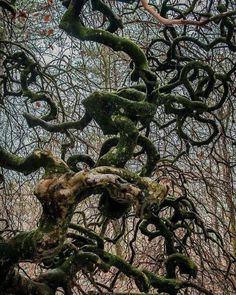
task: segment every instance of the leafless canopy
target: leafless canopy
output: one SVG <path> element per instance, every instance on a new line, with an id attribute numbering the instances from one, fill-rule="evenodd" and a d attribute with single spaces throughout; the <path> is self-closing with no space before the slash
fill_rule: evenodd
<path id="1" fill-rule="evenodd" d="M 133 1 L 129 0 L 64 0 L 18 1 L 2 0 L 0 4 L 0 170 L 0 295 L 107 294 L 236 294 L 236 213 L 234 176 L 236 160 L 235 156 L 236 134 L 234 114 L 235 103 L 236 55 L 236 1 L 188 0 Z"/>

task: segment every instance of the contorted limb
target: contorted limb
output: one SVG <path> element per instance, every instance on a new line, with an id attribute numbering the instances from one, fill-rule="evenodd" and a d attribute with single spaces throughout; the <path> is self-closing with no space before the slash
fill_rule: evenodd
<path id="1" fill-rule="evenodd" d="M 117 203 L 134 205 L 138 216 L 142 216 L 145 208 L 151 203 L 158 203 L 165 197 L 166 193 L 165 188 L 148 178 L 142 178 L 124 169 L 108 167 L 98 167 L 87 171 L 83 171 L 76 173 L 70 172 L 69 168 L 63 161 L 53 157 L 50 153 L 42 151 L 36 151 L 30 156 L 24 159 L 13 155 L 1 149 L 1 159 L 5 158 L 4 163 L 2 159 L 0 165 L 5 168 L 25 173 L 32 172 L 32 161 L 34 161 L 34 171 L 41 167 L 45 168 L 46 172 L 45 176 L 40 180 L 35 190 L 35 194 L 42 206 L 42 214 L 37 229 L 30 232 L 24 232 L 7 241 L 1 241 L 0 246 L 2 265 L 5 265 L 0 275 L 2 280 L 6 282 L 9 277 L 14 281 L 12 269 L 16 263 L 22 261 L 42 262 L 46 265 L 50 265 L 56 255 L 60 253 L 64 244 L 68 228 L 76 206 L 79 203 L 90 195 L 105 192 L 109 193 L 110 198 L 114 199 Z M 90 238 L 94 238 L 94 235 L 90 235 Z"/>
<path id="2" fill-rule="evenodd" d="M 96 267 L 103 272 L 109 271 L 111 267 L 115 267 L 121 272 L 134 280 L 139 291 L 147 293 L 151 286 L 158 290 L 160 292 L 168 292 L 168 294 L 176 294 L 179 290 L 191 287 L 202 292 L 202 294 L 212 295 L 212 293 L 204 288 L 197 285 L 191 282 L 179 279 L 167 278 L 163 276 L 158 276 L 146 270 L 140 270 L 136 267 L 128 263 L 120 257 L 107 252 L 100 248 L 90 245 L 85 246 L 82 251 L 77 249 L 77 247 L 69 243 L 64 246 L 64 251 L 70 251 L 70 257 L 54 268 L 41 274 L 36 278 L 34 280 L 22 277 L 17 272 L 13 272 L 10 278 L 12 284 L 10 288 L 18 287 L 19 293 L 25 295 L 31 294 L 48 295 L 54 294 L 59 286 L 67 293 L 64 294 L 71 294 L 72 283 L 72 279 L 76 274 L 78 272 L 82 270 L 87 273 L 92 272 Z"/>
<path id="3" fill-rule="evenodd" d="M 209 21 L 210 20 L 199 21 L 195 21 L 183 19 L 170 19 L 172 20 L 163 17 L 153 8 L 148 4 L 150 2 L 147 0 L 141 0 L 142 5 L 146 11 L 147 11 L 157 19 L 161 24 L 166 25 L 188 25 L 186 24 L 195 25 L 204 25 L 208 23 Z"/>
<path id="4" fill-rule="evenodd" d="M 28 113 L 24 113 L 23 115 L 25 118 L 30 128 L 38 126 L 50 132 L 54 132 L 65 133 L 70 129 L 82 130 L 89 124 L 92 119 L 90 115 L 86 112 L 83 117 L 79 120 L 77 121 L 65 122 L 56 124 L 50 123 L 46 121 L 41 118 L 38 118 Z"/>
<path id="5" fill-rule="evenodd" d="M 122 22 L 120 18 L 116 15 L 113 12 L 103 1 L 97 0 L 93 0 L 91 1 L 93 9 L 99 11 L 105 15 L 103 16 L 106 16 L 110 23 L 107 29 L 109 32 L 113 33 L 119 28 L 123 28 Z"/>
<path id="6" fill-rule="evenodd" d="M 217 15 L 211 17 L 207 19 L 198 21 L 183 19 L 184 18 L 178 19 L 168 19 L 163 17 L 153 8 L 148 4 L 150 2 L 147 0 L 141 0 L 142 5 L 146 11 L 147 11 L 152 15 L 163 25 L 188 25 L 203 26 L 209 23 L 214 21 L 216 22 L 226 17 L 236 14 L 236 11 L 232 11 L 228 12 L 223 11 L 223 12 Z"/>
<path id="7" fill-rule="evenodd" d="M 71 170 L 75 172 L 78 172 L 83 169 L 78 170 L 80 169 L 77 166 L 78 163 L 85 163 L 89 168 L 93 168 L 95 166 L 95 162 L 93 160 L 89 155 L 85 154 L 76 154 L 78 155 L 73 155 L 68 158 L 67 161 L 66 161 Z"/>
<path id="8" fill-rule="evenodd" d="M 38 77 L 43 78 L 43 73 L 38 62 L 34 59 L 30 58 L 28 52 L 24 49 L 20 47 L 22 50 L 15 53 L 6 57 L 3 62 L 4 68 L 7 73 L 12 67 L 20 72 L 20 79 L 19 83 L 21 87 L 19 93 L 12 93 L 8 91 L 7 86 L 8 81 L 9 80 L 5 79 L 4 86 L 4 95 L 23 95 L 27 97 L 30 101 L 32 103 L 40 101 L 46 102 L 49 108 L 49 112 L 44 116 L 40 118 L 28 113 L 23 114 L 30 128 L 34 127 L 39 126 L 46 130 L 50 132 L 55 132 L 66 133 L 70 129 L 83 130 L 89 123 L 92 119 L 88 113 L 86 112 L 80 120 L 71 122 L 65 122 L 56 124 L 48 122 L 53 120 L 57 118 L 58 111 L 58 107 L 54 100 L 48 93 L 40 92 L 33 91 L 33 83 L 35 83 Z"/>
<path id="9" fill-rule="evenodd" d="M 150 177 L 154 170 L 156 166 L 157 161 L 161 158 L 157 151 L 155 146 L 147 137 L 140 135 L 139 135 L 137 139 L 137 143 L 136 144 L 142 148 L 141 153 L 145 153 L 147 157 L 146 164 L 144 165 L 139 173 L 140 176 L 146 176 Z M 118 147 L 119 142 L 121 142 L 119 138 L 117 137 L 112 137 L 105 141 L 100 151 L 100 155 L 96 166 L 100 166 L 103 160 L 99 160 L 102 159 L 108 159 L 108 155 L 110 156 L 114 156 L 117 154 L 112 154 L 115 148 L 115 152 Z M 133 151 L 129 150 L 132 154 L 128 153 L 125 154 L 126 158 L 131 155 L 132 157 L 133 153 Z M 130 142 L 128 144 L 127 142 L 124 152 L 130 146 L 131 142 Z"/>
<path id="10" fill-rule="evenodd" d="M 94 92 L 85 99 L 82 102 L 86 110 L 94 120 L 95 120 L 102 130 L 104 134 L 116 134 L 119 130 L 116 125 L 117 125 L 116 121 L 113 116 L 117 116 L 117 115 L 125 117 L 130 120 L 135 124 L 139 121 L 145 126 L 150 122 L 155 114 L 156 110 L 156 104 L 148 102 L 144 100 L 140 101 L 136 101 L 129 99 L 120 96 L 115 93 L 103 92 Z"/>
<path id="11" fill-rule="evenodd" d="M 39 101 L 43 101 L 47 103 L 49 107 L 49 111 L 47 115 L 43 116 L 41 119 L 45 121 L 49 121 L 55 119 L 57 116 L 57 108 L 56 104 L 50 96 L 42 92 L 36 92 L 31 90 L 29 86 L 36 81 L 37 77 L 41 75 L 40 66 L 35 61 L 28 57 L 24 51 L 19 51 L 9 56 L 4 60 L 3 64 L 6 70 L 8 70 L 8 67 L 14 67 L 20 71 L 20 76 L 21 94 L 29 98 L 31 103 Z"/>
<path id="12" fill-rule="evenodd" d="M 146 57 L 142 50 L 134 43 L 130 40 L 113 34 L 107 31 L 97 29 L 93 29 L 85 27 L 82 23 L 80 19 L 80 15 L 82 8 L 84 4 L 79 1 L 72 0 L 69 5 L 67 10 L 64 15 L 60 23 L 60 28 L 64 30 L 69 35 L 79 39 L 83 41 L 92 41 L 103 44 L 111 48 L 115 51 L 123 51 L 130 56 L 135 65 L 135 68 L 132 74 L 132 78 L 135 82 L 138 78 L 142 78 L 146 85 L 149 93 L 152 91 L 156 84 L 156 75 L 150 71 Z"/>
<path id="13" fill-rule="evenodd" d="M 49 151 L 36 150 L 30 155 L 25 158 L 16 155 L 7 151 L 0 146 L 0 167 L 20 172 L 26 175 L 38 170 L 41 167 L 45 169 L 46 173 L 57 172 L 61 172 L 61 173 L 69 171 L 69 169 L 65 162 L 58 158 L 53 156 Z"/>
<path id="14" fill-rule="evenodd" d="M 109 166 L 109 165 L 117 167 L 124 167 L 124 166 L 128 160 L 132 157 L 136 144 L 138 136 L 138 131 L 134 124 L 131 120 L 124 116 L 117 115 L 112 117 L 113 123 L 119 131 L 120 137 L 116 146 L 112 148 L 104 155 L 98 160 L 97 166 Z"/>
<path id="15" fill-rule="evenodd" d="M 153 287 L 158 289 L 159 292 L 165 292 L 169 294 L 173 295 L 177 294 L 180 289 L 184 289 L 190 287 L 202 292 L 202 294 L 210 295 L 214 294 L 210 291 L 189 281 L 183 281 L 176 279 L 170 279 L 163 277 L 159 277 L 154 274 L 153 273 L 146 270 L 145 270 L 143 271 L 150 281 L 150 283 Z"/>

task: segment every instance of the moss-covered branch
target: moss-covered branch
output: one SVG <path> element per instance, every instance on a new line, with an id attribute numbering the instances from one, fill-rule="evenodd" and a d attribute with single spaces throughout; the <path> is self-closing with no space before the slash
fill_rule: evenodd
<path id="1" fill-rule="evenodd" d="M 124 167 L 127 161 L 132 157 L 134 149 L 135 148 L 138 136 L 138 131 L 133 122 L 126 117 L 118 115 L 116 115 L 111 118 L 115 127 L 119 132 L 120 137 L 116 146 L 112 148 L 103 156 L 98 160 L 97 166 L 108 166 L 108 165 L 116 167 Z"/>
<path id="2" fill-rule="evenodd" d="M 113 12 L 103 1 L 97 0 L 91 0 L 92 4 L 93 10 L 98 11 L 99 11 L 104 14 L 103 15 L 107 17 L 110 23 L 107 29 L 109 32 L 113 33 L 119 28 L 123 28 L 122 22 L 120 18 L 116 15 Z"/>
<path id="3" fill-rule="evenodd" d="M 4 148 L 0 147 L 0 166 L 4 168 L 20 172 L 26 175 L 36 171 L 41 168 L 45 169 L 46 173 L 61 173 L 65 172 L 69 170 L 68 166 L 60 159 L 53 156 L 49 151 L 36 150 L 30 155 L 24 158 L 16 155 L 5 150 Z"/>
<path id="4" fill-rule="evenodd" d="M 81 119 L 77 121 L 67 122 L 56 124 L 51 123 L 47 122 L 41 118 L 38 118 L 30 114 L 26 113 L 25 112 L 24 116 L 30 128 L 32 128 L 38 126 L 39 126 L 48 131 L 53 133 L 57 132 L 61 133 L 65 133 L 68 130 L 73 129 L 78 130 L 82 130 L 88 125 L 91 120 L 92 119 L 88 113 L 85 113 L 85 114 Z"/>
<path id="5" fill-rule="evenodd" d="M 78 166 L 76 165 L 81 162 L 86 164 L 90 167 L 88 168 L 93 168 L 95 166 L 95 162 L 93 160 L 89 155 L 85 154 L 81 154 L 77 155 L 73 155 L 68 158 L 67 161 L 66 161 L 71 170 L 75 171 L 73 172 L 78 172 L 79 170 Z M 80 170 L 82 170 L 81 168 Z"/>
<path id="6" fill-rule="evenodd" d="M 147 125 L 151 120 L 156 112 L 156 108 L 155 104 L 144 101 L 134 101 L 120 96 L 114 93 L 102 92 L 94 92 L 83 101 L 83 105 L 85 106 L 86 110 L 90 115 L 99 125 L 104 133 L 105 134 L 116 134 L 119 130 L 116 125 L 116 121 L 112 120 L 112 116 L 116 115 L 125 116 L 127 117 L 135 123 L 139 121 L 144 125 Z"/>
<path id="7" fill-rule="evenodd" d="M 74 0 L 72 0 L 60 23 L 60 28 L 64 30 L 68 34 L 83 41 L 92 41 L 103 44 L 111 48 L 115 51 L 123 51 L 128 54 L 135 64 L 135 69 L 132 76 L 134 80 L 140 77 L 144 80 L 144 82 L 152 88 L 156 83 L 156 77 L 150 70 L 148 65 L 147 60 L 142 50 L 134 43 L 130 40 L 126 38 L 120 37 L 109 32 L 103 30 L 87 28 L 81 22 L 79 16 L 80 9 L 77 9 L 81 2 Z"/>

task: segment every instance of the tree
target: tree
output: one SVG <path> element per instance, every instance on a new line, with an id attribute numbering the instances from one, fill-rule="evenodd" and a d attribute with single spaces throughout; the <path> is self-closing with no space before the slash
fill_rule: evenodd
<path id="1" fill-rule="evenodd" d="M 33 3 L 28 12 L 23 11 L 17 1 L 1 1 L 3 24 L 0 53 L 3 69 L 1 73 L 1 109 L 4 125 L 17 123 L 19 130 L 8 129 L 0 145 L 1 182 L 16 176 L 11 171 L 24 175 L 32 182 L 21 191 L 28 191 L 36 181 L 34 195 L 41 207 L 40 219 L 33 229 L 17 232 L 9 219 L 11 212 L 4 212 L 1 221 L 4 225 L 0 245 L 1 260 L 0 269 L 0 294 L 55 294 L 60 291 L 66 294 L 87 294 L 91 289 L 100 294 L 125 292 L 146 293 L 161 292 L 173 295 L 188 292 L 192 294 L 219 294 L 236 291 L 235 272 L 235 205 L 233 199 L 233 188 L 235 129 L 233 118 L 235 91 L 233 82 L 236 66 L 232 57 L 236 50 L 235 37 L 235 3 L 228 1 L 163 1 L 154 9 L 145 1 L 141 1 L 145 9 L 163 21 L 164 26 L 153 40 L 148 39 L 152 20 L 134 2 L 132 12 L 126 4 L 105 2 L 98 0 L 72 0 L 62 2 L 57 11 L 54 1 Z M 38 29 L 40 39 L 26 35 L 26 20 L 39 15 L 43 20 L 43 27 Z M 130 38 L 137 36 L 139 19 L 143 24 L 140 35 L 148 36 L 141 40 L 133 41 L 122 36 L 120 29 L 125 29 L 131 22 Z M 66 35 L 50 40 L 55 31 L 51 21 L 53 14 L 61 14 L 59 27 Z M 51 51 L 60 41 L 65 53 L 52 58 L 45 49 L 46 44 Z M 107 48 L 126 56 L 121 56 L 122 61 L 119 70 L 115 65 L 116 57 Z M 35 276 L 27 273 L 27 263 L 39 266 Z M 123 16 L 127 21 L 125 27 L 118 15 L 125 6 Z M 75 153 L 80 141 L 85 147 L 83 153 Z M 92 146 L 89 140 L 96 129 L 96 144 Z M 105 72 L 96 70 L 96 64 L 104 64 Z M 24 122 L 17 116 L 25 107 Z M 80 77 L 76 71 L 81 60 L 85 66 L 80 66 Z M 126 286 L 121 285 L 125 277 L 130 278 Z M 72 39 L 72 47 L 67 47 L 69 35 Z M 85 97 L 82 101 L 82 110 L 78 94 Z M 225 284 L 218 284 L 218 279 L 225 279 Z M 94 76 L 86 75 L 88 68 Z M 134 20 L 134 13 L 142 18 Z M 218 194 L 222 194 L 222 200 L 217 200 Z M 11 181 L 12 188 L 19 184 Z M 221 165 L 225 168 L 217 175 Z M 32 151 L 32 142 L 36 148 Z"/>

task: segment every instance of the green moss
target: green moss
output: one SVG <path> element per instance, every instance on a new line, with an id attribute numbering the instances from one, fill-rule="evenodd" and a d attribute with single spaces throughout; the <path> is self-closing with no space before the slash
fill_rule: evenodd
<path id="1" fill-rule="evenodd" d="M 97 29 L 93 29 L 84 27 L 81 22 L 79 18 L 79 14 L 81 11 L 81 3 L 72 0 L 61 21 L 59 26 L 70 35 L 83 41 L 92 41 L 103 44 L 111 48 L 115 51 L 122 51 L 129 55 L 134 62 L 135 66 L 134 73 L 132 76 L 141 77 L 147 85 L 151 85 L 152 88 L 156 83 L 156 76 L 149 69 L 148 63 L 145 55 L 138 45 L 126 38 L 115 35 L 109 32 Z"/>
<path id="2" fill-rule="evenodd" d="M 41 150 L 35 150 L 32 154 L 25 158 L 18 156 L 14 155 L 14 154 L 7 151 L 0 146 L 0 166 L 5 167 L 3 168 L 9 169 L 23 173 L 27 175 L 41 168 L 41 167 L 45 169 L 45 174 L 56 173 L 64 173 L 69 171 L 69 167 L 60 159 L 53 156 L 50 152 Z"/>
<path id="3" fill-rule="evenodd" d="M 112 116 L 117 115 L 126 116 L 134 122 L 140 121 L 146 124 L 151 121 L 156 111 L 156 107 L 154 104 L 143 101 L 136 102 L 119 96 L 113 93 L 101 92 L 95 92 L 83 101 L 83 104 L 91 116 L 98 124 L 101 128 L 104 134 L 116 134 L 119 130 L 117 129 L 116 122 L 112 120 Z"/>
<path id="4" fill-rule="evenodd" d="M 117 116 L 112 116 L 112 118 L 111 119 L 115 127 L 119 132 L 120 137 L 116 146 L 112 148 L 104 155 L 98 160 L 97 166 L 105 166 L 124 167 L 124 166 L 128 160 L 132 158 L 133 152 L 136 145 L 137 140 L 138 136 L 138 131 L 132 121 L 125 117 L 124 116 L 116 115 Z"/>
<path id="5" fill-rule="evenodd" d="M 135 101 L 144 101 L 146 99 L 146 95 L 145 92 L 147 91 L 143 92 L 142 92 L 136 89 L 132 88 L 125 88 L 127 89 L 122 89 L 117 92 L 117 96 L 118 95 L 124 98 Z"/>
<path id="6" fill-rule="evenodd" d="M 142 292 L 148 292 L 150 287 L 150 283 L 148 278 L 145 273 L 139 270 L 133 266 L 129 263 L 125 261 L 120 257 L 104 251 L 98 250 L 100 251 L 95 250 L 96 253 L 103 259 L 105 263 L 111 266 L 113 266 L 117 268 L 123 273 L 127 276 L 134 279 L 137 286 L 141 293 Z"/>
<path id="7" fill-rule="evenodd" d="M 91 1 L 93 9 L 94 10 L 100 11 L 103 15 L 107 17 L 109 21 L 109 25 L 107 29 L 107 31 L 111 32 L 115 32 L 118 28 L 123 28 L 123 26 L 120 18 L 114 14 L 111 8 L 101 1 L 99 0 L 93 0 Z"/>
<path id="8" fill-rule="evenodd" d="M 148 220 L 144 220 L 140 225 L 139 230 L 140 228 L 141 233 L 149 238 L 149 242 L 150 241 L 155 238 L 161 235 L 160 231 L 149 231 L 148 228 L 149 224 L 150 226 L 150 222 Z"/>
<path id="9" fill-rule="evenodd" d="M 217 10 L 221 13 L 227 12 L 227 7 L 222 3 L 217 6 Z"/>
<path id="10" fill-rule="evenodd" d="M 104 247 L 104 241 L 102 237 L 101 237 L 93 231 L 89 229 L 84 228 L 77 224 L 70 223 L 69 227 L 72 229 L 73 229 L 82 233 L 90 238 L 90 239 L 95 240 L 96 240 L 97 244 L 97 247 L 103 249 Z"/>
<path id="11" fill-rule="evenodd" d="M 85 163 L 91 168 L 95 166 L 95 163 L 92 158 L 88 155 L 82 154 L 77 154 L 79 155 L 74 155 L 70 156 L 67 160 L 67 163 L 71 170 L 75 171 L 73 172 L 77 172 L 81 169 L 78 169 L 77 164 L 81 162 L 84 163 Z"/>
<path id="12" fill-rule="evenodd" d="M 146 154 L 147 158 L 147 160 L 140 173 L 140 176 L 146 176 L 150 177 L 156 166 L 157 161 L 160 159 L 160 156 L 157 151 L 155 146 L 147 137 L 139 135 L 137 143 L 141 146 Z"/>
<path id="13" fill-rule="evenodd" d="M 197 273 L 197 267 L 195 263 L 188 257 L 180 253 L 175 253 L 171 255 L 170 255 L 165 263 L 168 277 L 172 278 L 176 276 L 175 275 L 176 267 L 178 266 L 182 274 L 187 274 L 193 277 L 196 277 Z"/>
<path id="14" fill-rule="evenodd" d="M 70 35 L 81 40 L 86 41 L 92 41 L 106 45 L 110 47 L 116 51 L 123 51 L 127 53 L 134 61 L 138 69 L 148 69 L 148 64 L 145 56 L 141 49 L 134 43 L 129 39 L 117 36 L 109 32 L 97 29 L 92 29 L 84 27 L 77 16 L 75 14 L 76 8 L 72 2 L 71 3 L 63 17 L 60 23 L 60 28 L 66 31 Z"/>
<path id="15" fill-rule="evenodd" d="M 165 292 L 171 295 L 177 294 L 178 290 L 182 287 L 184 286 L 184 282 L 180 281 L 182 280 L 173 279 L 169 279 L 167 278 L 154 275 L 153 273 L 146 270 L 142 271 L 144 272 L 150 281 L 151 286 L 152 286 L 157 289 L 158 289 L 159 292 Z"/>

